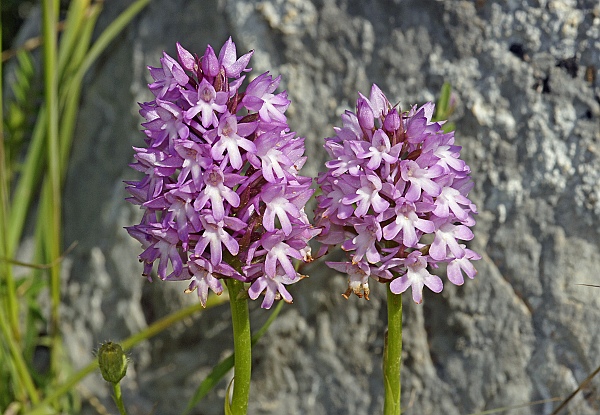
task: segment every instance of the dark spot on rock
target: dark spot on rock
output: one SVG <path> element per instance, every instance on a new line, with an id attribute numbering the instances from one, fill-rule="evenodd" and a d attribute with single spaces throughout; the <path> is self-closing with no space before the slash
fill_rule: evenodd
<path id="1" fill-rule="evenodd" d="M 573 78 L 577 77 L 578 67 L 577 59 L 574 55 L 574 57 L 563 59 L 558 60 L 556 65 L 557 67 L 565 69 L 569 75 Z"/>
<path id="2" fill-rule="evenodd" d="M 534 90 L 540 93 L 549 93 L 551 92 L 549 84 L 550 77 L 551 76 L 547 75 L 545 77 L 541 78 L 536 78 L 533 87 Z"/>
<path id="3" fill-rule="evenodd" d="M 519 58 L 524 61 L 528 61 L 529 57 L 523 45 L 519 43 L 512 43 L 509 48 L 509 51 Z"/>

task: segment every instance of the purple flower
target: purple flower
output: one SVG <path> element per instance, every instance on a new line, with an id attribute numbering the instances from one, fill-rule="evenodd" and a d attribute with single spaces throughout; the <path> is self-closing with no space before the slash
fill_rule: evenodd
<path id="1" fill-rule="evenodd" d="M 425 285 L 434 292 L 437 293 L 441 292 L 443 288 L 442 280 L 437 276 L 430 274 L 427 268 L 427 258 L 423 256 L 420 251 L 413 251 L 408 256 L 404 262 L 406 269 L 405 274 L 393 280 L 390 284 L 390 290 L 395 294 L 403 293 L 410 286 L 412 290 L 412 295 L 414 302 L 418 304 L 422 302 L 422 290 Z"/>
<path id="2" fill-rule="evenodd" d="M 402 231 L 402 244 L 408 248 L 413 248 L 417 247 L 418 239 L 417 232 L 420 231 L 424 233 L 432 233 L 436 230 L 433 222 L 418 215 L 425 212 L 417 212 L 415 204 L 401 197 L 397 199 L 395 210 L 395 217 L 394 221 L 388 224 L 383 230 L 383 237 L 387 240 L 394 240 Z"/>
<path id="3" fill-rule="evenodd" d="M 382 238 L 382 231 L 379 223 L 374 216 L 365 216 L 363 222 L 354 225 L 357 235 L 352 239 L 345 242 L 341 247 L 346 251 L 354 251 L 352 258 L 352 263 L 355 264 L 360 263 L 364 256 L 369 264 L 374 264 L 380 261 L 380 254 L 376 245 Z"/>
<path id="4" fill-rule="evenodd" d="M 385 132 L 381 129 L 378 129 L 373 136 L 372 142 L 364 144 L 370 144 L 366 151 L 357 153 L 357 157 L 361 159 L 368 159 L 367 168 L 374 171 L 380 167 L 382 162 L 385 162 L 390 165 L 396 162 L 398 159 L 401 146 L 396 144 L 392 149 L 389 138 Z"/>
<path id="5" fill-rule="evenodd" d="M 293 140 L 291 135 L 286 133 L 280 129 L 273 129 L 262 134 L 256 138 L 254 142 L 256 150 L 255 154 L 248 154 L 248 160 L 256 169 L 262 169 L 262 175 L 269 183 L 277 183 L 282 179 L 293 178 L 294 174 L 294 163 L 286 153 L 291 153 L 292 147 L 297 140 Z"/>
<path id="6" fill-rule="evenodd" d="M 132 164 L 131 167 L 146 174 L 145 178 L 139 182 L 132 182 L 131 186 L 140 191 L 146 190 L 147 199 L 152 199 L 158 197 L 168 185 L 172 183 L 171 177 L 176 170 L 176 167 L 167 162 L 170 158 L 168 154 L 160 150 L 151 148 L 141 148 L 133 147 L 137 152 L 134 157 L 137 162 Z"/>
<path id="7" fill-rule="evenodd" d="M 179 107 L 170 102 L 156 99 L 156 106 L 153 112 L 146 112 L 146 118 L 150 115 L 153 117 L 147 122 L 142 124 L 146 129 L 146 133 L 152 140 L 153 147 L 158 147 L 162 145 L 164 140 L 168 138 L 169 147 L 172 153 L 173 147 L 173 141 L 180 137 L 186 140 L 189 136 L 189 127 L 183 122 L 183 110 Z"/>
<path id="8" fill-rule="evenodd" d="M 471 279 L 473 279 L 477 271 L 475 269 L 470 260 L 476 260 L 481 259 L 480 255 L 462 245 L 463 251 L 463 257 L 453 259 L 448 265 L 447 270 L 449 280 L 456 285 L 461 285 L 464 283 L 463 272 Z"/>
<path id="9" fill-rule="evenodd" d="M 248 290 L 249 297 L 254 300 L 258 298 L 264 291 L 264 299 L 261 305 L 261 308 L 269 309 L 277 299 L 282 299 L 288 303 L 292 303 L 292 297 L 285 287 L 285 286 L 296 282 L 296 280 L 289 278 L 286 272 L 281 267 L 277 267 L 275 276 L 270 276 L 263 274 L 254 280 L 254 281 Z M 246 271 L 251 274 L 253 269 L 256 269 L 260 273 L 261 267 L 249 266 Z"/>
<path id="10" fill-rule="evenodd" d="M 202 257 L 194 257 L 188 264 L 188 274 L 184 275 L 185 279 L 190 279 L 190 284 L 185 291 L 186 293 L 190 293 L 197 289 L 198 296 L 203 306 L 205 306 L 207 301 L 209 288 L 219 296 L 223 291 L 223 287 L 220 281 L 213 274 L 213 265 L 208 261 Z"/>
<path id="11" fill-rule="evenodd" d="M 185 113 L 185 120 L 188 122 L 193 119 L 196 115 L 201 114 L 201 125 L 205 128 L 218 125 L 219 121 L 216 113 L 224 113 L 227 109 L 226 103 L 228 98 L 228 93 L 221 91 L 217 93 L 212 85 L 204 78 L 196 90 L 192 91 L 182 91 L 182 94 L 191 106 Z"/>
<path id="12" fill-rule="evenodd" d="M 258 111 L 261 121 L 275 125 L 287 125 L 286 118 L 284 113 L 289 106 L 290 102 L 287 98 L 287 93 L 283 92 L 275 95 L 273 94 L 280 82 L 280 76 L 273 80 L 267 72 L 254 79 L 249 85 L 244 96 L 241 103 L 249 109 Z"/>
<path id="13" fill-rule="evenodd" d="M 427 269 L 438 268 L 439 263 L 447 263 L 447 276 L 451 283 L 463 284 L 463 273 L 472 279 L 476 272 L 471 261 L 481 258 L 459 241 L 471 240 L 476 208 L 467 196 L 473 184 L 469 177 L 470 169 L 459 157 L 460 147 L 454 145 L 454 134 L 441 132 L 441 123 L 431 121 L 435 105 L 431 103 L 402 112 L 393 107 L 380 89 L 373 84 L 369 98 L 359 94 L 356 113 L 346 111 L 342 116 L 343 128 L 335 128 L 336 136 L 327 139 L 324 146 L 330 158 L 326 163 L 327 171 L 319 175 L 318 182 L 322 193 L 317 197 L 318 206 L 315 212 L 316 225 L 322 231 L 318 238 L 323 245 L 320 250 L 321 254 L 334 245 L 340 245 L 348 254 L 348 262 L 328 262 L 329 267 L 349 275 L 347 296 L 351 293 L 368 298 L 368 278 L 389 284 L 389 289 L 397 295 L 411 288 L 414 302 L 421 303 L 424 286 L 437 293 L 443 289 L 442 280 Z"/>
<path id="14" fill-rule="evenodd" d="M 312 261 L 309 241 L 320 232 L 310 225 L 304 207 L 314 191 L 310 189 L 311 179 L 298 174 L 305 161 L 303 138 L 296 137 L 287 124 L 285 113 L 290 103 L 285 92 L 276 92 L 281 78 L 273 78 L 267 73 L 258 76 L 242 91 L 242 84 L 252 52 L 237 58 L 235 45 L 230 38 L 217 55 L 210 45 L 202 57 L 197 57 L 177 43 L 177 60 L 164 53 L 160 68 L 149 68 L 154 81 L 149 87 L 155 97 L 153 101 L 141 104 L 140 114 L 144 117 L 145 147 L 134 147 L 136 161 L 131 166 L 145 176 L 139 180 L 126 182 L 131 197 L 127 199 L 144 211 L 140 224 L 126 230 L 143 245 L 140 259 L 144 264 L 144 275 L 150 277 L 156 262 L 158 277 L 164 280 L 190 280 L 187 292 L 197 291 L 200 302 L 205 306 L 210 289 L 218 295 L 223 291 L 222 278 L 233 278 L 249 283 L 249 295 L 253 300 L 264 293 L 263 308 L 270 308 L 275 300 L 293 301 L 286 286 L 302 279 L 294 265 L 295 260 Z"/>
<path id="15" fill-rule="evenodd" d="M 202 145 L 190 140 L 178 140 L 173 148 L 179 157 L 174 158 L 181 160 L 180 171 L 177 182 L 180 186 L 188 180 L 190 175 L 193 183 L 199 189 L 202 185 L 203 170 L 204 171 L 212 165 L 213 161 L 210 157 L 210 146 L 206 144 Z"/>
<path id="16" fill-rule="evenodd" d="M 442 168 L 439 166 L 435 166 L 431 168 L 427 167 L 421 167 L 416 161 L 408 160 L 402 160 L 400 163 L 400 174 L 402 179 L 406 182 L 411 183 L 406 193 L 405 198 L 415 202 L 420 199 L 422 190 L 431 196 L 437 196 L 441 193 L 441 188 L 433 179 L 440 176 L 443 172 Z"/>
<path id="17" fill-rule="evenodd" d="M 263 220 L 263 225 L 267 231 L 272 232 L 276 231 L 275 221 L 276 216 L 285 235 L 289 235 L 292 231 L 292 219 L 300 216 L 300 212 L 299 207 L 294 204 L 289 198 L 287 189 L 285 184 L 270 184 L 263 187 L 263 192 L 261 195 L 261 200 L 265 203 L 266 207 Z"/>
<path id="18" fill-rule="evenodd" d="M 230 37 L 222 47 L 220 51 L 218 60 L 225 73 L 228 78 L 238 78 L 242 72 L 245 72 L 251 70 L 246 68 L 253 53 L 252 51 L 242 56 L 238 59 L 235 44 Z"/>
<path id="19" fill-rule="evenodd" d="M 151 205 L 152 201 L 144 205 L 157 209 L 166 209 L 171 215 L 163 218 L 171 223 L 171 227 L 177 230 L 179 239 L 182 243 L 182 248 L 187 249 L 190 232 L 195 232 L 201 229 L 201 224 L 197 216 L 193 207 L 193 201 L 194 193 L 189 184 L 184 186 L 173 189 L 157 200 L 162 199 L 164 204 Z"/>
<path id="20" fill-rule="evenodd" d="M 380 213 L 386 210 L 389 206 L 389 202 L 383 199 L 379 194 L 382 188 L 382 183 L 379 177 L 374 174 L 366 174 L 360 176 L 360 187 L 356 189 L 355 194 L 346 196 L 342 200 L 343 204 L 347 205 L 358 204 L 354 212 L 356 216 L 361 217 L 366 215 L 371 206 L 376 213 Z"/>
<path id="21" fill-rule="evenodd" d="M 435 238 L 429 250 L 429 255 L 436 260 L 444 260 L 450 256 L 455 258 L 464 256 L 464 250 L 458 242 L 459 239 L 464 240 L 471 240 L 474 236 L 471 230 L 466 225 L 455 225 L 450 222 L 444 222 L 435 229 Z"/>
<path id="22" fill-rule="evenodd" d="M 244 230 L 245 224 L 236 218 L 226 217 L 220 220 L 216 220 L 211 214 L 206 214 L 199 217 L 204 230 L 197 243 L 194 252 L 196 256 L 201 256 L 210 244 L 210 260 L 212 264 L 217 265 L 222 262 L 222 245 L 224 245 L 231 254 L 235 256 L 239 251 L 239 245 L 236 239 L 231 236 L 225 229 L 226 227 L 235 231 Z"/>
<path id="23" fill-rule="evenodd" d="M 331 141 L 325 143 L 325 147 L 334 159 L 325 163 L 327 169 L 335 169 L 330 173 L 334 176 L 339 176 L 347 172 L 351 175 L 358 176 L 362 162 L 354 151 L 350 141 L 343 141 L 342 144 Z"/>
<path id="24" fill-rule="evenodd" d="M 256 129 L 256 123 L 248 123 L 238 124 L 236 116 L 226 113 L 220 120 L 216 134 L 217 140 L 213 145 L 211 151 L 211 156 L 216 160 L 221 160 L 225 157 L 224 154 L 226 152 L 232 167 L 237 170 L 241 169 L 243 163 L 240 148 L 252 153 L 256 153 L 256 148 L 253 142 L 246 138 Z M 213 134 L 206 134 L 212 138 Z"/>
<path id="25" fill-rule="evenodd" d="M 199 211 L 210 201 L 211 208 L 213 217 L 218 220 L 222 220 L 225 216 L 224 201 L 228 202 L 231 207 L 237 208 L 240 203 L 240 196 L 229 187 L 225 185 L 225 175 L 219 166 L 212 165 L 203 172 L 204 188 L 194 203 L 194 208 Z"/>
<path id="26" fill-rule="evenodd" d="M 275 232 L 266 234 L 262 237 L 260 242 L 266 253 L 264 268 L 267 275 L 271 277 L 276 277 L 276 270 L 278 265 L 282 268 L 290 279 L 294 279 L 296 277 L 297 273 L 292 263 L 290 258 L 303 259 L 302 255 L 298 250 L 293 247 L 293 243 L 287 240 L 288 236 L 287 237 L 283 231 L 279 230 Z"/>
<path id="27" fill-rule="evenodd" d="M 150 246 L 140 255 L 140 260 L 149 263 L 159 258 L 158 275 L 161 279 L 166 279 L 167 268 L 170 262 L 173 270 L 173 274 L 178 274 L 182 272 L 183 268 L 183 261 L 178 246 L 179 240 L 177 231 L 169 227 L 161 227 L 157 223 L 149 230 L 149 234 L 154 237 L 154 243 Z"/>
<path id="28" fill-rule="evenodd" d="M 167 99 L 167 97 L 177 97 L 179 87 L 184 87 L 189 82 L 189 78 L 178 62 L 165 53 L 163 51 L 163 57 L 161 60 L 162 67 L 158 68 L 148 67 L 149 70 L 155 82 L 149 85 L 149 89 L 154 93 L 157 98 L 162 99 Z"/>
<path id="29" fill-rule="evenodd" d="M 469 214 L 469 210 L 471 203 L 468 198 L 460 194 L 460 190 L 448 186 L 443 188 L 436 200 L 435 209 L 433 210 L 433 214 L 441 218 L 446 218 L 452 215 L 461 220 L 466 220 Z M 463 204 L 463 207 L 459 206 Z"/>

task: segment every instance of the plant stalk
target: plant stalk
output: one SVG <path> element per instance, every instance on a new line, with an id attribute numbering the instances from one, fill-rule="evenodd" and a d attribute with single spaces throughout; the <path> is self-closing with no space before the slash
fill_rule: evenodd
<path id="1" fill-rule="evenodd" d="M 251 335 L 248 306 L 246 298 L 239 298 L 244 289 L 243 282 L 233 279 L 228 279 L 226 283 L 229 290 L 234 342 L 234 386 L 231 406 L 231 410 L 234 415 L 245 415 L 247 411 L 250 387 L 251 371 Z"/>
<path id="2" fill-rule="evenodd" d="M 401 382 L 402 326 L 402 300 L 401 295 L 392 293 L 388 286 L 387 291 L 388 323 L 388 330 L 385 340 L 383 366 L 385 388 L 384 415 L 401 415 Z"/>
<path id="3" fill-rule="evenodd" d="M 113 384 L 114 396 L 115 402 L 119 410 L 120 415 L 127 415 L 127 413 L 123 403 L 122 394 L 120 383 L 120 382 Z"/>

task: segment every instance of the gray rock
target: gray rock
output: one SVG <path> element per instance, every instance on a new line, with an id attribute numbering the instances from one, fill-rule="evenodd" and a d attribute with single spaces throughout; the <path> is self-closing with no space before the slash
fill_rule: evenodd
<path id="1" fill-rule="evenodd" d="M 65 277 L 64 335 L 76 368 L 86 364 L 101 341 L 122 339 L 161 317 L 197 300 L 183 294 L 184 284 L 144 281 L 136 258 L 141 248 L 122 228 L 138 222 L 141 213 L 124 202 L 126 195 L 122 181 L 137 177 L 127 165 L 132 159 L 132 145 L 142 145 L 136 102 L 149 100 L 147 65 L 157 65 L 163 49 L 173 55 L 177 41 L 201 56 L 208 42 L 217 49 L 232 34 L 239 51 L 256 50 L 251 62 L 255 75 L 267 70 L 281 77 L 293 103 L 288 112 L 291 128 L 307 138 L 308 163 L 303 174 L 315 175 L 323 162 L 322 138 L 331 135 L 342 111 L 354 106 L 357 90 L 367 93 L 372 81 L 403 107 L 435 99 L 444 80 L 452 83 L 458 104 L 453 120 L 457 126 L 457 141 L 477 183 L 471 194 L 480 211 L 472 248 L 483 254 L 477 278 L 458 288 L 447 283 L 442 295 L 426 295 L 424 305 L 415 306 L 405 295 L 402 395 L 406 414 L 463 414 L 566 396 L 600 364 L 600 289 L 576 285 L 582 283 L 600 284 L 600 83 L 585 80 L 586 68 L 597 76 L 600 65 L 600 7 L 595 0 L 466 1 L 378 0 L 211 1 L 154 0 L 88 75 L 65 192 L 65 243 L 79 242 Z M 374 287 L 370 302 L 341 298 L 346 279 L 316 262 L 307 272 L 312 277 L 292 288 L 294 298 L 255 349 L 250 410 L 251 414 L 380 414 L 383 398 L 381 360 L 386 314 L 384 286 Z M 201 380 L 232 347 L 227 306 L 223 304 L 181 324 L 133 349 L 124 395 L 131 413 L 179 414 Z M 598 414 L 600 380 L 595 380 L 569 404 L 568 414 Z M 199 406 L 195 414 L 220 414 L 227 378 Z M 83 389 L 111 405 L 106 385 L 96 373 L 85 381 Z M 100 24 L 104 26 L 130 2 L 118 0 L 107 2 Z M 521 408 L 519 414 L 549 414 L 556 402 Z M 251 304 L 252 325 L 257 329 L 269 314 Z"/>

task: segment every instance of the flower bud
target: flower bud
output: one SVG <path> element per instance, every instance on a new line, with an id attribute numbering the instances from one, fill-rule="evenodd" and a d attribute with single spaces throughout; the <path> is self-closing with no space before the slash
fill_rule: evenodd
<path id="1" fill-rule="evenodd" d="M 184 69 L 196 73 L 198 72 L 198 66 L 196 60 L 192 54 L 181 46 L 179 43 L 177 43 L 178 59 Z"/>
<path id="2" fill-rule="evenodd" d="M 359 121 L 360 126 L 364 129 L 368 131 L 372 130 L 374 126 L 374 115 L 372 110 L 368 102 L 361 96 L 357 101 L 357 117 Z"/>
<path id="3" fill-rule="evenodd" d="M 102 344 L 98 353 L 98 361 L 100 370 L 103 377 L 106 381 L 111 383 L 116 384 L 126 375 L 127 367 L 127 359 L 122 347 L 117 343 L 107 342 Z"/>
<path id="4" fill-rule="evenodd" d="M 218 75 L 220 66 L 218 60 L 214 51 L 212 47 L 208 45 L 205 53 L 201 60 L 202 69 L 205 75 L 209 76 L 214 77 Z"/>
<path id="5" fill-rule="evenodd" d="M 399 129 L 401 125 L 400 120 L 400 116 L 397 110 L 398 109 L 393 108 L 395 109 L 390 110 L 386 116 L 385 115 L 384 126 L 385 131 L 389 132 L 393 132 L 398 130 Z"/>

